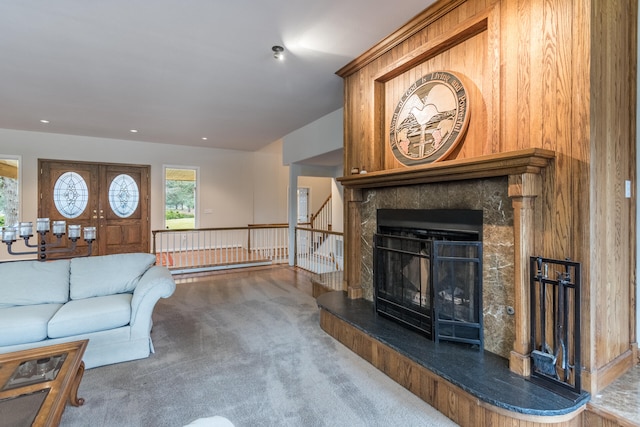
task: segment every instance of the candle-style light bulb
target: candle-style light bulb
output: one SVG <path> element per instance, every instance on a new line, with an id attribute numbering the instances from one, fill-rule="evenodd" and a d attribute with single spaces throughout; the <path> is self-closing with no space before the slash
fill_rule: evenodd
<path id="1" fill-rule="evenodd" d="M 71 239 L 76 239 L 80 237 L 81 231 L 81 226 L 79 225 L 69 225 L 68 228 L 68 238 Z"/>
<path id="2" fill-rule="evenodd" d="M 12 226 L 7 226 L 2 229 L 2 241 L 5 243 L 11 243 L 15 241 L 16 239 L 16 228 Z"/>
<path id="3" fill-rule="evenodd" d="M 25 238 L 31 237 L 33 234 L 33 223 L 31 222 L 20 222 L 19 225 L 19 233 L 20 237 Z"/>
<path id="4" fill-rule="evenodd" d="M 92 241 L 96 239 L 96 227 L 85 227 L 84 230 L 84 240 L 88 241 Z"/>
<path id="5" fill-rule="evenodd" d="M 50 223 L 49 218 L 37 218 L 36 223 L 36 228 L 37 232 L 48 232 L 50 229 Z"/>
<path id="6" fill-rule="evenodd" d="M 57 236 L 60 236 L 65 234 L 66 230 L 66 221 L 53 221 L 53 234 Z"/>

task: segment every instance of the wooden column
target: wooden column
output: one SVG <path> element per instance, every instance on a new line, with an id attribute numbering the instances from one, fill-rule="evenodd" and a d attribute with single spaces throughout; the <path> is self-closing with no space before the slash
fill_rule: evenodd
<path id="1" fill-rule="evenodd" d="M 360 211 L 362 200 L 362 189 L 346 188 L 344 189 L 347 224 L 345 239 L 345 264 L 347 295 L 349 299 L 357 299 L 363 297 L 363 291 L 361 283 L 361 265 L 362 261 L 361 244 L 361 216 Z"/>
<path id="2" fill-rule="evenodd" d="M 529 262 L 529 257 L 535 253 L 534 237 L 535 233 L 535 200 L 541 190 L 541 179 L 539 174 L 528 173 L 509 175 L 508 184 L 508 194 L 511 199 L 514 212 L 514 271 L 515 301 L 515 338 L 513 349 L 510 354 L 510 370 L 520 375 L 529 376 L 531 372 L 530 354 L 531 350 L 530 333 Z"/>

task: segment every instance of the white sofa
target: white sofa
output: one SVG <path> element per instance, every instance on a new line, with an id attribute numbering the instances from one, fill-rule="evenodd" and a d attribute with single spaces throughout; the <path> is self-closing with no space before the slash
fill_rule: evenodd
<path id="1" fill-rule="evenodd" d="M 148 357 L 154 350 L 151 338 L 152 312 L 158 300 L 172 295 L 175 289 L 175 282 L 167 268 L 154 265 L 156 259 L 154 255 L 142 253 L 133 253 L 47 261 L 24 261 L 0 263 L 0 354 L 47 345 L 84 339 L 90 339 L 83 358 L 86 369 L 94 367 Z"/>

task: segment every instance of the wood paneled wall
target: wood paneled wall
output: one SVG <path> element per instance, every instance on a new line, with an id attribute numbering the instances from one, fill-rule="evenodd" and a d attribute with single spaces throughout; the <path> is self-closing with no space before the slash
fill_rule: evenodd
<path id="1" fill-rule="evenodd" d="M 635 123 L 637 2 L 633 0 L 442 0 L 337 72 L 345 80 L 345 176 L 354 167 L 378 172 L 403 167 L 394 159 L 389 147 L 389 121 L 399 99 L 411 84 L 428 72 L 446 70 L 460 75 L 469 93 L 470 124 L 465 139 L 449 158 L 467 158 L 534 147 L 555 151 L 556 160 L 542 175 L 543 195 L 536 202 L 536 255 L 560 259 L 568 257 L 583 264 L 583 324 L 582 336 L 585 389 L 594 392 L 604 387 L 632 365 L 637 347 L 635 325 L 635 194 L 629 200 L 624 193 L 625 179 L 635 183 Z M 357 203 L 345 203 L 347 252 L 352 260 L 346 264 L 346 280 L 359 280 L 359 244 L 349 236 L 357 236 Z"/>

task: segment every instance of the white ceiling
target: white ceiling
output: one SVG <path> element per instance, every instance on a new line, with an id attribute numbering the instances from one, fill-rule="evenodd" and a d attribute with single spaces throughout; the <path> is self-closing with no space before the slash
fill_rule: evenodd
<path id="1" fill-rule="evenodd" d="M 280 0 L 0 0 L 0 128 L 254 151 L 342 106 L 342 80 L 335 72 L 432 4 L 436 0 L 321 0 L 315 1 Z M 274 60 L 271 49 L 273 45 L 285 46 L 286 61 Z M 40 123 L 41 119 L 50 120 L 49 124 Z"/>

